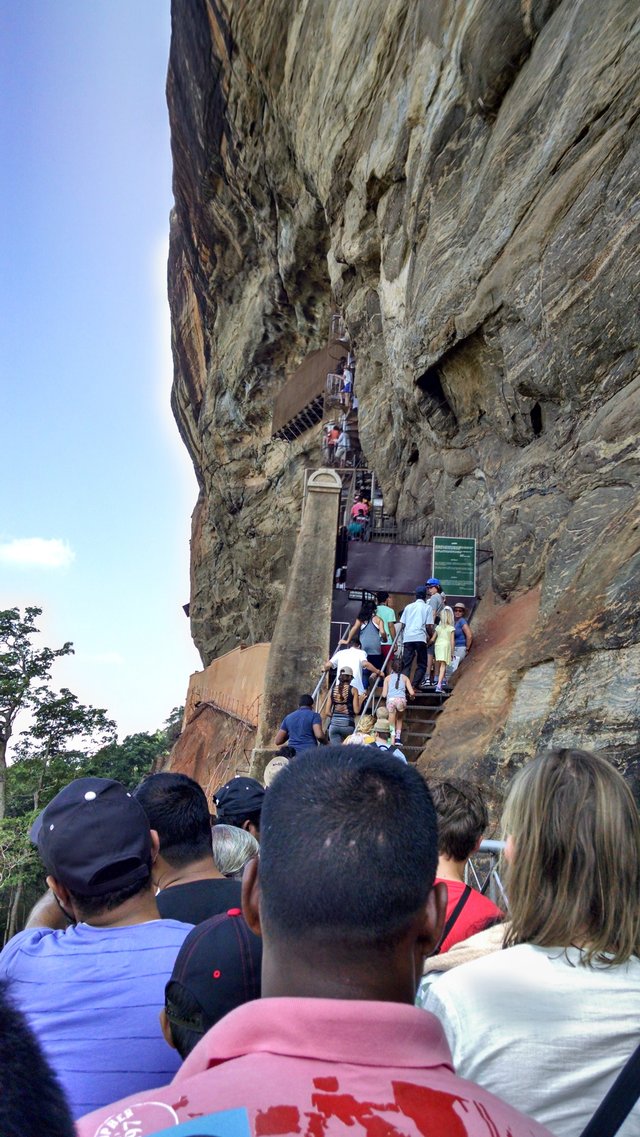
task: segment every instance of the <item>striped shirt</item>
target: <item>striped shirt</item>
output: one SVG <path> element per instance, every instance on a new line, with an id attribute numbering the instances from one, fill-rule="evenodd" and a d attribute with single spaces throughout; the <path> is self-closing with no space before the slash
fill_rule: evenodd
<path id="1" fill-rule="evenodd" d="M 179 949 L 192 926 L 169 919 L 122 927 L 103 928 L 81 923 L 62 932 L 40 927 L 16 934 L 0 954 L 0 978 L 7 978 L 14 1001 L 24 1011 L 66 1093 L 75 1119 L 123 1096 L 160 1085 L 171 1079 L 181 1063 L 178 1054 L 165 1043 L 157 1017 L 164 1004 L 164 989 Z"/>

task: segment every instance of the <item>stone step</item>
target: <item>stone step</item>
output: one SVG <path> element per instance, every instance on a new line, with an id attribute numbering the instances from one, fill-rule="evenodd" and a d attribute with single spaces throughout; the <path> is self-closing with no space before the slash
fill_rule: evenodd
<path id="1" fill-rule="evenodd" d="M 430 736 L 436 728 L 436 722 L 432 722 L 428 724 L 427 723 L 424 729 L 416 730 L 405 724 L 403 725 L 402 734 L 402 738 L 407 740 L 408 743 L 414 742 L 417 743 L 424 737 Z"/>
<path id="2" fill-rule="evenodd" d="M 412 714 L 406 712 L 404 721 L 408 724 L 411 723 L 415 723 L 417 729 L 425 722 L 433 722 L 443 711 L 444 707 L 433 707 L 432 711 L 425 711 Z"/>

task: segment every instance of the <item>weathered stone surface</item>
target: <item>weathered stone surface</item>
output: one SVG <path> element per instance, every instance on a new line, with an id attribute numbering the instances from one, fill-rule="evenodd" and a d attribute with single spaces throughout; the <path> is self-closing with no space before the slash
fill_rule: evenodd
<path id="1" fill-rule="evenodd" d="M 198 707 L 176 742 L 171 752 L 167 766 L 172 773 L 183 773 L 197 780 L 204 788 L 210 804 L 217 789 L 236 775 L 248 775 L 250 758 L 255 738 L 255 730 L 231 717 L 209 704 L 203 703 Z"/>
<path id="2" fill-rule="evenodd" d="M 341 480 L 334 469 L 320 468 L 312 473 L 308 480 L 302 520 L 285 592 L 275 625 L 265 676 L 256 743 L 257 748 L 263 750 L 271 745 L 285 715 L 297 709 L 300 694 L 311 693 L 329 655 L 330 627 L 332 611 L 335 551 L 333 542 L 324 543 L 322 535 L 328 533 L 334 535 L 337 530 Z"/>
<path id="3" fill-rule="evenodd" d="M 637 593 L 640 533 L 634 513 L 638 480 L 638 189 L 640 77 L 636 59 L 640 16 L 636 0 L 445 0 L 422 5 L 405 0 L 257 0 L 227 7 L 214 0 L 175 5 L 168 86 L 175 173 L 169 276 L 175 365 L 173 406 L 201 484 L 192 540 L 192 628 L 205 661 L 241 640 L 270 639 L 296 539 L 304 466 L 320 464 L 317 433 L 290 444 L 269 442 L 272 397 L 303 356 L 326 340 L 329 312 L 341 305 L 357 352 L 361 442 L 392 509 L 402 518 L 435 514 L 455 522 L 476 521 L 493 555 L 491 585 L 496 603 L 533 589 L 541 604 L 524 653 L 492 661 L 505 674 L 494 695 L 483 685 L 483 703 L 491 704 L 484 749 L 501 763 L 522 725 L 521 707 L 553 669 L 553 699 L 535 697 L 537 735 L 611 744 L 620 761 L 633 753 L 630 708 L 611 697 L 596 728 L 579 696 L 616 672 L 616 654 L 631 668 L 638 637 Z"/>

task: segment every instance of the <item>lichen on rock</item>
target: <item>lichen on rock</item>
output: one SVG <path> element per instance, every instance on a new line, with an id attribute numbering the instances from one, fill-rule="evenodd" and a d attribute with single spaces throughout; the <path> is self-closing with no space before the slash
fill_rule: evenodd
<path id="1" fill-rule="evenodd" d="M 638 644 L 637 440 L 640 415 L 638 392 L 638 111 L 640 84 L 636 53 L 640 16 L 635 0 L 437 0 L 425 5 L 403 0 L 257 0 L 244 6 L 197 0 L 174 6 L 168 87 L 175 191 L 169 270 L 175 373 L 172 406 L 202 487 L 193 520 L 191 610 L 193 635 L 205 662 L 239 642 L 270 638 L 297 535 L 304 467 L 320 463 L 317 431 L 289 444 L 270 440 L 272 399 L 306 354 L 326 342 L 331 310 L 341 307 L 357 354 L 361 444 L 397 518 L 446 517 L 454 524 L 476 523 L 493 557 L 490 589 L 499 603 L 540 587 L 540 607 L 520 672 L 504 676 L 503 732 L 529 669 L 556 660 L 554 701 L 538 719 L 541 739 L 562 711 L 574 741 L 589 745 L 592 718 L 578 714 L 580 691 L 598 688 L 604 660 Z M 619 710 L 613 689 L 601 713 L 612 725 L 592 737 L 599 746 L 611 735 L 621 761 L 636 748 L 628 707 Z M 633 655 L 625 654 L 621 682 L 638 684 Z"/>

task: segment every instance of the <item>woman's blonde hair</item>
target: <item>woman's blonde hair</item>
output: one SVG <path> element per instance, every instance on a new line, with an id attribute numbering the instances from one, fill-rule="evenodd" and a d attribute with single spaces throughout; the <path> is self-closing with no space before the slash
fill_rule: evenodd
<path id="1" fill-rule="evenodd" d="M 511 922 L 505 937 L 505 947 L 524 942 L 546 947 L 582 946 L 584 964 L 620 964 L 640 953 L 640 817 L 630 789 L 615 768 L 601 755 L 577 749 L 548 750 L 526 765 L 513 779 L 503 811 L 503 828 L 515 845 L 505 875 Z"/>
<path id="2" fill-rule="evenodd" d="M 356 730 L 363 733 L 370 733 L 375 725 L 375 716 L 371 714 L 367 714 L 360 717 L 356 724 Z"/>

